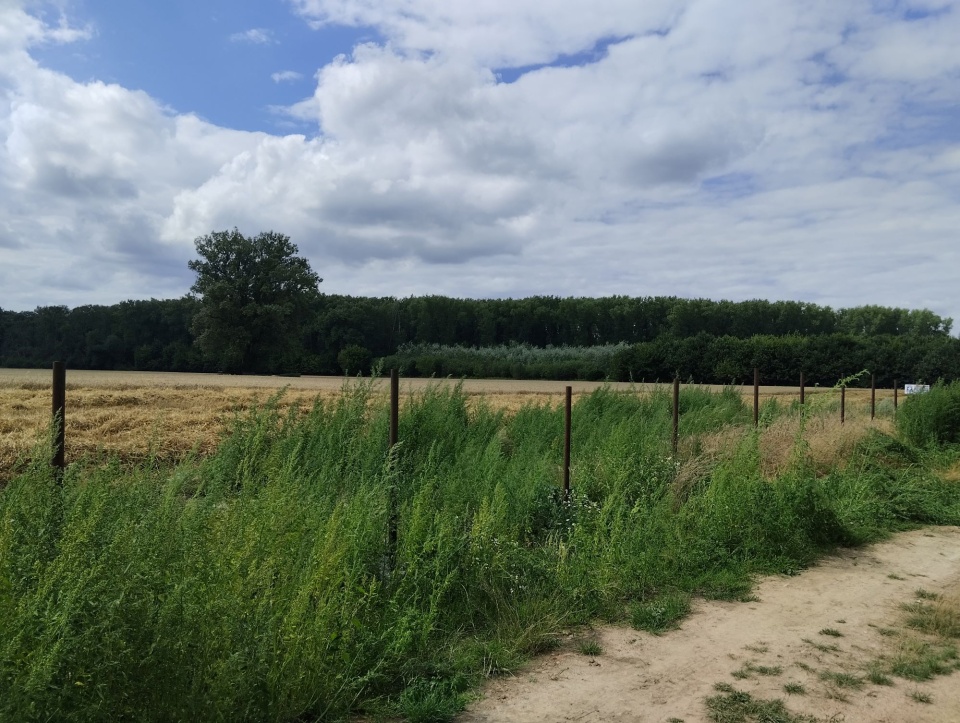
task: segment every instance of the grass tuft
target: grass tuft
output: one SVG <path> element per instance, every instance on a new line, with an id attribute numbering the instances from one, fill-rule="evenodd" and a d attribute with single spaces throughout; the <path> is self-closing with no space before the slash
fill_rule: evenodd
<path id="1" fill-rule="evenodd" d="M 730 688 L 722 691 L 720 695 L 710 696 L 706 701 L 709 719 L 715 723 L 748 723 L 754 721 L 762 721 L 766 723 L 815 723 L 816 717 L 794 714 L 788 710 L 781 699 L 770 700 L 756 699 L 748 693 Z"/>
<path id="2" fill-rule="evenodd" d="M 921 632 L 945 638 L 960 638 L 960 596 L 954 596 L 946 600 L 939 596 L 932 598 L 925 598 L 936 600 L 933 604 L 918 602 L 905 604 L 903 608 L 909 615 L 906 621 L 908 626 Z"/>
<path id="3" fill-rule="evenodd" d="M 806 643 L 818 651 L 824 653 L 838 653 L 840 650 L 839 646 L 832 644 L 824 644 L 818 643 L 808 638 L 802 638 L 802 642 Z"/>
<path id="4" fill-rule="evenodd" d="M 935 642 L 914 638 L 906 638 L 902 642 L 893 656 L 890 667 L 892 673 L 897 676 L 916 681 L 923 681 L 928 680 L 936 676 L 949 674 L 960 667 L 960 660 L 956 646 L 949 643 Z"/>
<path id="5" fill-rule="evenodd" d="M 634 604 L 631 613 L 631 623 L 634 628 L 647 631 L 656 634 L 661 634 L 669 630 L 679 627 L 679 621 L 689 614 L 690 608 L 690 595 L 682 592 L 672 592 L 663 594 L 651 600 Z"/>
<path id="6" fill-rule="evenodd" d="M 577 646 L 577 650 L 581 655 L 588 656 L 600 656 L 603 652 L 603 647 L 596 641 L 590 640 L 586 640 L 580 642 Z"/>
<path id="7" fill-rule="evenodd" d="M 845 688 L 858 690 L 863 687 L 865 682 L 863 678 L 849 673 L 834 671 L 823 671 L 819 674 L 820 679 L 841 688 Z"/>
<path id="8" fill-rule="evenodd" d="M 752 677 L 753 674 L 764 676 L 777 676 L 781 675 L 783 671 L 782 666 L 764 666 L 748 662 L 732 673 L 733 677 L 739 679 L 746 679 Z"/>

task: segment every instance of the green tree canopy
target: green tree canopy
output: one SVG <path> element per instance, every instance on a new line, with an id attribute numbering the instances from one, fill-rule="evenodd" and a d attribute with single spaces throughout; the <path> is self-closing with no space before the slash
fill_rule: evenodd
<path id="1" fill-rule="evenodd" d="M 219 370 L 236 373 L 243 372 L 273 373 L 292 370 L 297 363 L 311 310 L 311 303 L 317 298 L 320 279 L 287 236 L 269 230 L 249 239 L 235 228 L 231 231 L 214 232 L 194 240 L 199 259 L 189 261 L 189 268 L 198 275 L 190 291 L 200 299 L 200 309 L 194 319 L 191 329 L 205 358 Z"/>

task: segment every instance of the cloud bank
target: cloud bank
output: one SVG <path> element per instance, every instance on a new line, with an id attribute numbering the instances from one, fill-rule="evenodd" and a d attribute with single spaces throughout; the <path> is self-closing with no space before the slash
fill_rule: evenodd
<path id="1" fill-rule="evenodd" d="M 423 0 L 297 0 L 293 6 L 307 24 L 371 27 L 384 42 L 363 44 L 317 68 L 314 93 L 280 112 L 314 130 L 309 134 L 278 136 L 219 128 L 191 115 L 176 114 L 142 92 L 95 81 L 79 83 L 40 66 L 30 52 L 41 43 L 83 42 L 86 32 L 65 22 L 50 26 L 9 0 L 0 16 L 0 306 L 21 309 L 44 303 L 87 303 L 184 293 L 194 238 L 215 229 L 277 230 L 290 235 L 324 278 L 327 292 L 388 295 L 439 293 L 474 296 L 654 294 L 732 298 L 791 298 L 839 306 L 869 303 L 927 308 L 960 317 L 953 289 L 960 210 L 960 13 L 955 2 L 787 0 L 774 6 L 705 0 L 583 3 L 518 0 L 468 4 Z M 276 83 L 295 78 L 277 71 Z"/>

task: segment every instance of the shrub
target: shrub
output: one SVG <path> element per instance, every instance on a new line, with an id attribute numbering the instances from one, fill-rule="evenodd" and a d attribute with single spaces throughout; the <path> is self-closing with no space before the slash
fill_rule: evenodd
<path id="1" fill-rule="evenodd" d="M 913 444 L 924 447 L 949 444 L 960 442 L 960 381 L 944 384 L 941 380 L 926 393 L 908 397 L 897 414 L 897 426 L 901 434 Z"/>

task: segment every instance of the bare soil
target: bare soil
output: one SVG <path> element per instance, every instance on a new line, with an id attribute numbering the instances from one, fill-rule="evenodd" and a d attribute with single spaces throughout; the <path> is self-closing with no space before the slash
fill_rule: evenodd
<path id="1" fill-rule="evenodd" d="M 716 694 L 715 683 L 726 683 L 759 699 L 782 699 L 792 712 L 846 723 L 955 723 L 960 720 L 960 675 L 942 676 L 920 684 L 895 677 L 890 687 L 866 683 L 860 691 L 823 680 L 823 672 L 843 672 L 863 677 L 869 662 L 893 655 L 911 634 L 903 631 L 904 615 L 899 605 L 916 600 L 917 590 L 956 595 L 960 590 L 960 527 L 938 527 L 902 533 L 882 543 L 860 549 L 845 550 L 798 575 L 765 578 L 755 587 L 756 603 L 699 601 L 680 629 L 658 636 L 618 626 L 573 632 L 559 650 L 538 659 L 512 677 L 491 680 L 480 699 L 459 718 L 460 723 L 526 723 L 570 721 L 697 722 L 710 720 L 704 700 Z M 576 643 L 586 637 L 600 643 L 603 653 L 592 657 L 579 654 Z M 792 682 L 805 686 L 805 695 L 787 695 L 783 687 Z M 780 674 L 749 673 L 752 668 L 781 669 Z M 917 702 L 913 693 L 927 694 L 931 703 Z M 836 630 L 841 636 L 822 635 L 824 628 Z M 745 679 L 733 676 L 736 671 L 748 671 Z"/>

